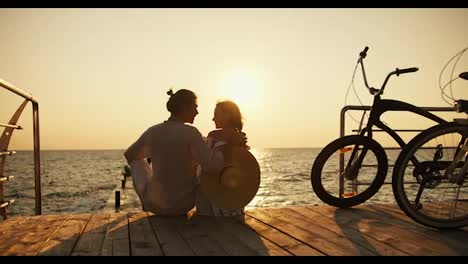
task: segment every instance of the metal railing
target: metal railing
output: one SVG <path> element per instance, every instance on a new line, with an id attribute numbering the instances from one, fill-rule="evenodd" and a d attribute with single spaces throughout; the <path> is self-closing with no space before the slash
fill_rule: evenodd
<path id="1" fill-rule="evenodd" d="M 368 111 L 371 110 L 371 106 L 346 105 L 348 106 L 343 107 L 340 114 L 340 137 L 344 137 L 345 135 L 346 112 L 350 110 Z M 340 161 L 344 158 L 340 154 L 339 171 L 340 178 L 339 181 L 339 196 L 342 197 L 344 188 L 344 173 L 343 175 L 344 167 L 344 163 Z M 448 112 L 455 113 L 455 108 L 453 107 L 419 107 L 422 109 L 431 112 Z M 406 132 L 415 133 L 424 131 L 424 129 L 393 129 L 393 131 L 397 132 Z M 401 149 L 401 147 L 382 147 L 386 150 L 397 150 Z M 378 166 L 374 164 L 366 165 L 362 164 L 363 167 L 375 167 Z M 385 132 L 384 130 L 378 129 L 372 129 L 372 132 Z M 360 129 L 352 129 L 352 132 L 360 132 Z M 388 164 L 388 167 L 394 167 L 394 164 Z M 364 185 L 362 184 L 355 184 L 358 185 Z"/>
<path id="2" fill-rule="evenodd" d="M 6 155 L 11 155 L 16 152 L 7 150 L 8 145 L 13 131 L 15 129 L 22 129 L 22 126 L 15 125 L 27 102 L 31 102 L 33 107 L 33 130 L 34 150 L 34 154 L 35 198 L 35 215 L 41 215 L 41 190 L 40 149 L 39 126 L 39 106 L 38 102 L 31 94 L 20 89 L 0 78 L 0 86 L 11 92 L 23 97 L 25 100 L 20 106 L 15 113 L 8 124 L 0 123 L 0 127 L 6 127 L 0 140 L 0 153 Z M 3 198 L 3 182 L 12 179 L 14 176 L 6 176 L 0 175 L 1 179 L 0 184 L 2 193 L 0 194 Z M 10 201 L 0 201 L 2 208 L 12 203 L 14 200 Z M 3 166 L 5 157 L 0 155 L 2 159 L 2 165 L 0 169 L 0 174 L 3 174 Z M 6 210 L 3 215 L 4 220 L 6 217 Z"/>

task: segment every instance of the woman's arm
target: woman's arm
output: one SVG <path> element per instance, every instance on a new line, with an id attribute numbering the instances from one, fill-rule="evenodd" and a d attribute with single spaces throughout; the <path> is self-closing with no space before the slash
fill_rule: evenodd
<path id="1" fill-rule="evenodd" d="M 224 128 L 224 129 L 215 130 L 211 131 L 208 135 L 208 138 L 212 138 L 214 142 L 219 141 L 223 141 L 233 146 L 241 146 L 246 147 L 247 139 L 246 134 L 243 132 L 239 131 L 235 129 L 228 128 Z"/>
<path id="2" fill-rule="evenodd" d="M 215 173 L 221 171 L 224 161 L 222 155 L 219 155 L 219 153 L 213 153 L 208 146 L 207 142 L 203 138 L 200 132 L 195 128 L 192 136 L 191 145 L 191 151 L 194 158 L 196 162 L 200 164 L 204 170 L 215 172 Z"/>

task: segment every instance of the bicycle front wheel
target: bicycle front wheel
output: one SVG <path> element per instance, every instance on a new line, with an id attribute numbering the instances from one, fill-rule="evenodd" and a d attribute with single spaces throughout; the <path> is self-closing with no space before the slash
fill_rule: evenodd
<path id="1" fill-rule="evenodd" d="M 401 209 L 411 218 L 421 224 L 435 228 L 456 228 L 468 225 L 468 185 L 466 172 L 456 181 L 451 175 L 459 173 L 466 160 L 465 156 L 454 164 L 454 170 L 450 173 L 449 167 L 452 163 L 460 143 L 463 144 L 468 134 L 468 127 L 452 122 L 450 123 L 437 125 L 424 131 L 411 140 L 401 152 L 397 160 L 392 177 L 392 186 L 395 198 Z"/>
<path id="2" fill-rule="evenodd" d="M 373 196 L 380 188 L 383 184 L 386 176 L 388 165 L 387 157 L 383 148 L 374 140 L 367 137 L 356 135 L 341 137 L 327 145 L 319 154 L 315 160 L 311 172 L 311 183 L 314 191 L 319 198 L 324 202 L 330 205 L 343 208 L 354 206 L 364 202 Z"/>

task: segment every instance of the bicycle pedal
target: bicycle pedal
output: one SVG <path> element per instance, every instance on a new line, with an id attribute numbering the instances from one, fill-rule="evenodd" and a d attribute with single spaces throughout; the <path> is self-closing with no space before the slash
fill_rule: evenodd
<path id="1" fill-rule="evenodd" d="M 347 192 L 343 193 L 342 197 L 347 198 L 349 198 L 357 195 L 359 193 L 355 192 Z"/>
<path id="2" fill-rule="evenodd" d="M 350 151 L 353 150 L 353 147 L 345 147 L 347 148 L 342 148 L 340 149 L 340 153 L 345 153 Z"/>

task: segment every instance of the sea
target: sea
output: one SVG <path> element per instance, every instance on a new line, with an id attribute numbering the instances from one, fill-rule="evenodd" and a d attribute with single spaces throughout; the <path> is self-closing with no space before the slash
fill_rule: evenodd
<path id="1" fill-rule="evenodd" d="M 121 185 L 123 168 L 126 164 L 123 154 L 124 150 L 46 150 L 41 152 L 42 214 L 88 213 L 101 211 L 108 207 L 108 201 L 114 196 L 114 189 Z M 251 152 L 256 158 L 260 166 L 261 174 L 261 181 L 259 189 L 256 195 L 246 208 L 267 207 L 275 207 L 324 204 L 314 193 L 311 185 L 310 174 L 313 163 L 321 148 L 268 148 L 264 149 L 252 148 Z M 35 211 L 34 182 L 34 157 L 32 151 L 18 151 L 15 155 L 7 156 L 4 169 L 4 175 L 15 175 L 14 179 L 4 182 L 4 192 L 6 200 L 16 200 L 7 209 L 8 215 L 34 215 Z M 395 203 L 390 184 L 391 176 L 389 171 L 385 185 L 367 203 Z M 390 165 L 396 159 L 398 152 L 387 153 Z"/>

